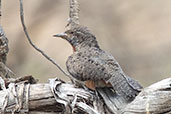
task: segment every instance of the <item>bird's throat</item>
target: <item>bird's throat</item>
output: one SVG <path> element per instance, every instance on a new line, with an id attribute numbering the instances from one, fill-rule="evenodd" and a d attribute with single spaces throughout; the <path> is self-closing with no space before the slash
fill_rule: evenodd
<path id="1" fill-rule="evenodd" d="M 76 50 L 77 49 L 73 46 L 72 45 L 73 51 L 74 53 Z"/>

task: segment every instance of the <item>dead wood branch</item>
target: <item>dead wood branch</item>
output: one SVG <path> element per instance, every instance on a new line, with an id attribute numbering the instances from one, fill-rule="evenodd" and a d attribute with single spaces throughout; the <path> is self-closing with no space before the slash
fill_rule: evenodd
<path id="1" fill-rule="evenodd" d="M 0 1 L 0 77 L 4 78 L 2 79 L 13 77 L 14 75 L 14 74 L 6 65 L 7 57 L 8 51 L 9 53 L 8 40 L 6 36 L 5 33 L 1 24 L 1 19 L 2 15 L 1 6 L 2 8 L 1 4 L 1 0 Z M 1 90 L 1 86 L 0 88 Z"/>
<path id="2" fill-rule="evenodd" d="M 1 6 L 2 8 L 1 4 L 1 0 L 0 1 L 0 62 L 3 62 L 5 65 L 7 56 L 9 50 L 8 45 L 8 40 L 5 35 L 5 33 L 2 27 L 1 22 L 2 13 Z"/>
<path id="3" fill-rule="evenodd" d="M 154 84 L 144 89 L 136 98 L 133 102 L 126 106 L 125 111 L 124 110 L 123 114 L 130 114 L 134 113 L 139 114 L 143 113 L 150 114 L 162 114 L 171 113 L 171 78 L 168 78 Z"/>
<path id="4" fill-rule="evenodd" d="M 14 77 L 14 73 L 6 66 L 7 55 L 9 50 L 8 45 L 8 41 L 7 37 L 6 37 L 2 27 L 0 24 L 0 77 L 5 78 L 3 79 L 7 78 Z"/>
<path id="5" fill-rule="evenodd" d="M 0 62 L 3 62 L 5 64 L 6 63 L 7 55 L 9 50 L 8 45 L 8 39 L 7 39 L 3 30 L 2 26 L 0 26 Z"/>
<path id="6" fill-rule="evenodd" d="M 79 25 L 79 5 L 78 0 L 70 0 L 70 9 L 69 14 L 68 25 L 71 30 L 74 26 Z"/>
<path id="7" fill-rule="evenodd" d="M 58 80 L 56 85 L 54 89 L 55 89 L 58 97 L 54 99 L 54 95 L 51 90 L 51 84 L 46 83 L 44 84 L 34 84 L 30 85 L 29 96 L 29 112 L 35 112 L 39 113 L 43 111 L 44 113 L 46 112 L 50 114 L 54 113 L 55 112 L 61 113 L 67 110 L 64 109 L 70 109 L 72 113 L 73 112 L 78 113 L 84 113 L 97 114 L 101 111 L 100 110 L 96 110 L 95 106 L 99 107 L 94 102 L 96 98 L 94 94 L 94 92 L 80 88 L 75 87 L 73 84 L 65 83 L 61 81 Z M 171 83 L 171 78 L 168 78 L 152 85 L 146 88 L 137 96 L 135 100 L 128 104 L 127 104 L 126 108 L 122 110 L 122 114 L 142 114 L 146 113 L 151 114 L 151 113 L 155 114 L 162 113 L 171 113 Z M 6 107 L 7 108 L 10 106 L 15 104 L 15 102 L 14 97 L 9 97 L 9 101 Z M 0 91 L 0 99 L 3 99 L 5 95 L 5 91 Z M 3 102 L 4 101 L 0 100 L 0 109 L 4 108 L 3 107 Z M 102 103 L 101 99 L 97 99 Z M 20 87 L 20 85 L 17 86 Z"/>

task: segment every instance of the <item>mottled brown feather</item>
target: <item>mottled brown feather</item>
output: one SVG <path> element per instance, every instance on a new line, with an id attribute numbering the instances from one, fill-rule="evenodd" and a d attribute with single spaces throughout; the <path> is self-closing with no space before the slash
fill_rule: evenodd
<path id="1" fill-rule="evenodd" d="M 120 66 L 113 56 L 100 49 L 96 40 L 96 37 L 92 34 L 84 27 L 79 27 L 73 29 L 68 32 L 70 37 L 67 39 L 70 44 L 74 47 L 74 53 L 70 56 L 69 57 L 66 63 L 67 69 L 72 76 L 78 80 L 82 81 L 86 81 L 85 85 L 89 88 L 93 90 L 97 87 L 112 87 L 115 92 L 120 96 L 127 101 L 130 101 L 135 98 L 136 95 L 140 92 L 142 87 L 138 82 L 124 74 Z"/>

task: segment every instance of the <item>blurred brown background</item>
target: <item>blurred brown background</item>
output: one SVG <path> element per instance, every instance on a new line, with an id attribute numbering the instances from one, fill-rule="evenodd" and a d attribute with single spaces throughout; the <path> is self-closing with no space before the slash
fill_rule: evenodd
<path id="1" fill-rule="evenodd" d="M 145 86 L 165 78 L 170 77 L 171 69 L 171 28 L 171 0 L 105 0 L 84 0 L 80 0 L 80 19 L 82 24 L 88 26 L 91 31 L 96 35 L 100 45 L 103 49 L 114 55 L 114 56 L 120 64 L 126 74 L 136 79 Z M 25 12 L 25 20 L 30 35 L 34 43 L 50 56 L 56 60 L 65 69 L 65 62 L 67 58 L 72 52 L 71 46 L 65 41 L 61 39 L 53 38 L 52 35 L 58 33 L 65 31 L 65 25 L 67 24 L 69 0 L 24 0 Z M 67 79 L 58 69 L 32 48 L 26 39 L 23 32 L 19 16 L 19 4 L 18 0 L 2 0 L 2 24 L 9 40 L 9 44 L 10 50 L 8 56 L 8 66 L 19 76 L 28 75 L 32 75 L 37 78 L 42 82 L 46 82 L 48 78 L 57 76 L 63 79 Z"/>

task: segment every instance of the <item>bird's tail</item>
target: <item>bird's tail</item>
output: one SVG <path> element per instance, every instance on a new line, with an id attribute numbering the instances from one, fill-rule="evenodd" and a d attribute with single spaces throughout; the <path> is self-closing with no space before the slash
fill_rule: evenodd
<path id="1" fill-rule="evenodd" d="M 107 82 L 111 84 L 113 88 L 116 93 L 117 94 L 125 100 L 125 101 L 130 102 L 138 95 L 142 88 L 142 86 L 135 80 L 127 76 L 122 73 L 116 73 L 115 76 L 111 77 Z"/>
<path id="2" fill-rule="evenodd" d="M 112 86 L 112 88 L 97 88 L 98 93 L 100 94 L 104 101 L 107 106 L 113 114 L 114 113 L 119 114 L 121 110 L 122 109 L 129 103 L 134 100 L 134 98 L 138 95 L 142 88 L 142 87 L 138 82 L 131 78 L 121 73 L 119 73 L 112 77 L 108 80 L 106 82 L 110 83 Z"/>
<path id="3" fill-rule="evenodd" d="M 119 114 L 121 110 L 122 109 L 126 106 L 127 102 L 128 101 L 126 101 L 110 88 L 106 87 L 102 88 L 96 88 L 97 91 L 100 95 L 104 101 L 109 110 L 113 113 L 111 114 Z"/>

